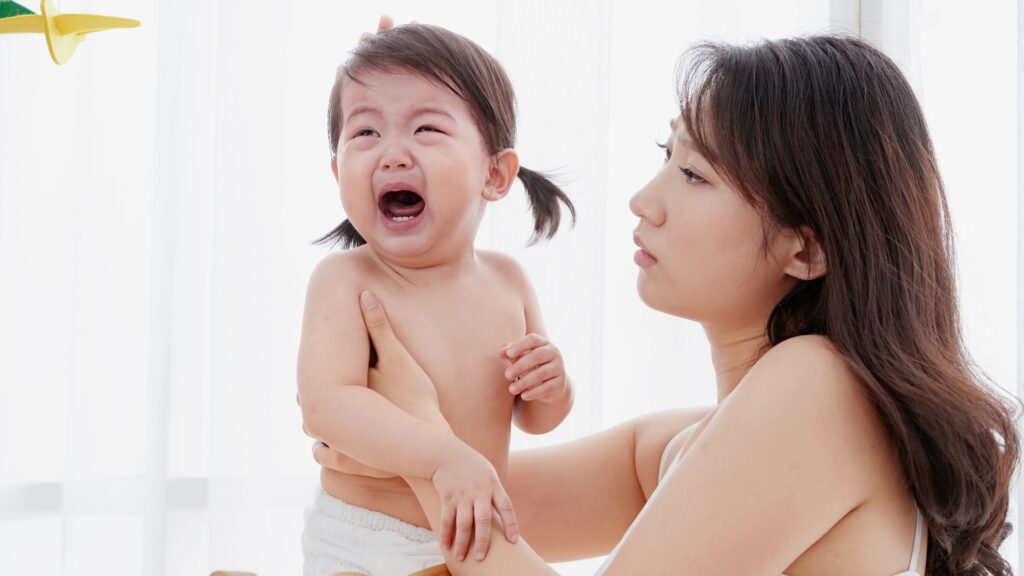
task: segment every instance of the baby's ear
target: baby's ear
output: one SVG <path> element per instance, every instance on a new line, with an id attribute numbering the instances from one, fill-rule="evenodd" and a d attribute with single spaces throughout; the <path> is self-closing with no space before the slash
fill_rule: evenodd
<path id="1" fill-rule="evenodd" d="M 505 149 L 500 151 L 491 158 L 490 166 L 482 194 L 487 201 L 497 201 L 506 196 L 518 174 L 519 162 L 517 153 L 512 149 Z"/>
<path id="2" fill-rule="evenodd" d="M 823 249 L 813 232 L 805 226 L 793 235 L 793 243 L 790 250 L 789 260 L 785 268 L 786 274 L 805 281 L 813 280 L 821 277 L 827 272 L 827 265 Z"/>

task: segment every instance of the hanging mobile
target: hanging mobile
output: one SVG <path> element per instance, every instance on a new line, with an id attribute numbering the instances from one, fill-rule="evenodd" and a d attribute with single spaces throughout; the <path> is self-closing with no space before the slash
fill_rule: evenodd
<path id="1" fill-rule="evenodd" d="M 54 7 L 53 0 L 41 0 L 41 15 L 36 14 L 12 0 L 0 0 L 0 34 L 11 33 L 44 33 L 52 60 L 58 65 L 66 63 L 87 34 L 117 28 L 132 28 L 140 26 L 139 21 L 132 19 L 86 14 L 59 14 Z"/>

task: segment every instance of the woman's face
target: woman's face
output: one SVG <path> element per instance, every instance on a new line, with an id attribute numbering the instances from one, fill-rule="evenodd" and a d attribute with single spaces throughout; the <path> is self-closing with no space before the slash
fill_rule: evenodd
<path id="1" fill-rule="evenodd" d="M 772 309 L 797 281 L 783 272 L 795 235 L 785 228 L 770 234 L 765 251 L 765 229 L 761 213 L 714 171 L 708 161 L 695 151 L 680 118 L 673 123 L 673 132 L 667 144 L 665 165 L 646 186 L 631 198 L 630 209 L 640 220 L 633 237 L 639 248 L 634 259 L 639 267 L 637 287 L 641 299 L 652 308 L 709 325 L 735 328 L 755 322 L 763 327 Z"/>

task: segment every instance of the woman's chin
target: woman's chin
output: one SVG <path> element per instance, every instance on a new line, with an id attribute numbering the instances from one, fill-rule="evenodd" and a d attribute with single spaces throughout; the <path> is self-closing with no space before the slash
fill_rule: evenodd
<path id="1" fill-rule="evenodd" d="M 664 308 L 665 303 L 664 299 L 645 277 L 642 270 L 638 276 L 636 285 L 638 296 L 645 305 L 655 310 L 666 312 Z"/>
<path id="2" fill-rule="evenodd" d="M 640 299 L 647 307 L 660 312 L 681 318 L 688 319 L 694 319 L 692 316 L 680 308 L 679 303 L 678 291 L 668 290 L 669 291 L 660 290 L 650 284 L 641 273 L 637 280 L 637 292 Z"/>

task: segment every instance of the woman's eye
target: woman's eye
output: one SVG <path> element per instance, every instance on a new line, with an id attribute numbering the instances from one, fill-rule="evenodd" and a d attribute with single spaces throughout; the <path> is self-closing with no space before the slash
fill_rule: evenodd
<path id="1" fill-rule="evenodd" d="M 361 129 L 353 134 L 354 138 L 358 137 L 371 136 L 378 134 L 375 130 L 369 129 Z"/>
<path id="2" fill-rule="evenodd" d="M 700 183 L 705 181 L 702 177 L 688 168 L 680 167 L 680 170 L 683 174 L 687 182 L 691 184 L 695 184 Z"/>
<path id="3" fill-rule="evenodd" d="M 665 143 L 656 143 L 657 146 L 663 150 L 665 155 L 664 160 L 666 163 L 670 160 L 672 152 L 671 148 Z"/>
<path id="4" fill-rule="evenodd" d="M 422 126 L 416 129 L 416 133 L 423 132 L 436 132 L 440 133 L 441 131 L 431 126 Z"/>

